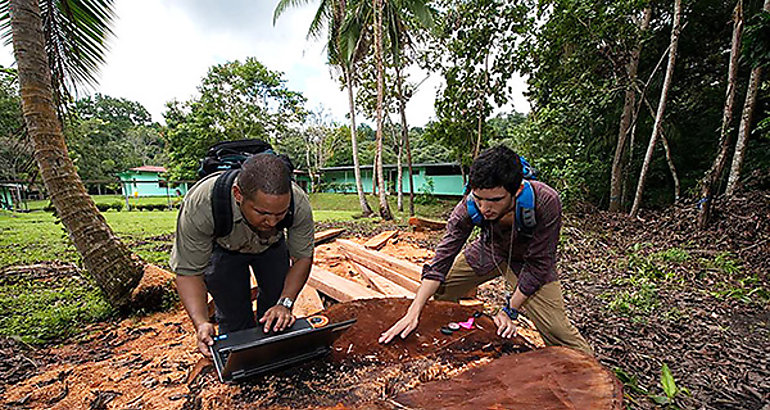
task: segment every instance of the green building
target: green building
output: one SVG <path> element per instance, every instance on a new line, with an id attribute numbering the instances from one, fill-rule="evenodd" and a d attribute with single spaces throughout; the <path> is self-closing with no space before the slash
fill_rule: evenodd
<path id="1" fill-rule="evenodd" d="M 10 210 L 14 210 L 14 203 L 16 199 L 21 198 L 21 193 L 24 188 L 21 184 L 15 183 L 2 183 L 0 186 L 0 209 Z"/>
<path id="2" fill-rule="evenodd" d="M 448 163 L 428 164 L 422 163 L 420 164 L 413 164 L 414 182 L 415 193 L 424 193 L 436 195 L 459 196 L 464 195 L 464 185 L 460 166 L 456 163 Z M 354 166 L 341 166 L 320 169 L 324 192 L 356 193 Z M 397 165 L 390 164 L 383 167 L 389 192 L 396 193 Z M 373 193 L 372 165 L 360 166 L 363 188 L 366 193 Z M 403 163 L 402 168 L 402 183 L 404 192 L 409 192 L 409 180 L 408 167 Z"/>
<path id="3" fill-rule="evenodd" d="M 160 177 L 167 172 L 164 167 L 154 166 L 142 166 L 125 171 L 118 174 L 122 187 L 122 192 L 123 196 L 134 197 L 171 196 L 183 196 L 186 194 L 188 187 L 186 182 L 178 183 L 169 183 L 166 177 Z"/>

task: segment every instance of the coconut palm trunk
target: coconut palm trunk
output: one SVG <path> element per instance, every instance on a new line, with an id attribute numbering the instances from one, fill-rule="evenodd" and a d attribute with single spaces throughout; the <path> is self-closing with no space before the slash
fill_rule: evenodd
<path id="1" fill-rule="evenodd" d="M 377 170 L 380 208 L 379 213 L 383 220 L 392 220 L 393 218 L 387 200 L 382 156 L 383 148 L 383 111 L 384 89 L 384 76 L 382 22 L 383 7 L 382 0 L 373 0 L 374 14 L 375 53 L 377 69 L 377 93 L 376 116 L 377 127 L 376 136 L 376 147 L 377 153 L 376 168 Z"/>
<path id="2" fill-rule="evenodd" d="M 73 243 L 82 257 L 85 266 L 93 277 L 108 301 L 114 306 L 124 305 L 129 299 L 131 292 L 139 282 L 143 273 L 142 267 L 125 245 L 121 243 L 98 211 L 83 185 L 68 154 L 61 126 L 54 105 L 50 71 L 46 51 L 38 0 L 11 0 L 11 24 L 14 53 L 18 67 L 23 116 L 34 147 L 35 157 L 41 172 L 42 178 L 57 212 Z"/>
<path id="3" fill-rule="evenodd" d="M 634 217 L 638 214 L 641 203 L 642 195 L 647 175 L 656 143 L 662 129 L 662 124 L 666 106 L 668 94 L 673 78 L 677 49 L 681 28 L 681 24 L 682 4 L 681 0 L 675 0 L 668 63 L 654 124 L 651 137 L 649 142 L 640 174 L 633 204 L 630 212 L 630 216 Z"/>
<path id="4" fill-rule="evenodd" d="M 365 194 L 362 183 L 361 172 L 358 150 L 355 105 L 354 100 L 352 76 L 349 68 L 343 68 L 345 79 L 347 86 L 349 102 L 350 124 L 352 151 L 357 194 L 359 199 L 360 206 L 364 217 L 372 216 L 373 212 L 368 203 Z"/>
<path id="5" fill-rule="evenodd" d="M 409 137 L 408 126 L 405 111 L 405 98 L 403 90 L 403 79 L 401 75 L 400 64 L 399 62 L 395 67 L 396 71 L 397 90 L 399 105 L 399 110 L 401 122 L 402 142 L 406 153 L 408 169 L 409 183 L 409 212 L 410 216 L 414 216 L 414 186 L 412 160 Z"/>

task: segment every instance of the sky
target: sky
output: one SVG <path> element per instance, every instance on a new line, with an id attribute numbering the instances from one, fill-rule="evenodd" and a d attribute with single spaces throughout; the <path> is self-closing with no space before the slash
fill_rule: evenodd
<path id="1" fill-rule="evenodd" d="M 115 0 L 116 19 L 113 30 L 116 36 L 110 40 L 106 63 L 101 69 L 98 84 L 85 93 L 97 93 L 138 101 L 148 109 L 154 121 L 163 122 L 162 114 L 168 101 L 175 100 L 183 101 L 197 96 L 196 88 L 210 66 L 254 56 L 269 69 L 283 72 L 288 89 L 302 92 L 307 99 L 306 108 L 314 110 L 324 109 L 333 121 L 344 122 L 348 109 L 347 94 L 340 87 L 325 61 L 325 51 L 322 42 L 307 39 L 306 34 L 318 1 L 310 1 L 308 5 L 285 12 L 273 27 L 272 18 L 275 0 Z M 407 71 L 410 82 L 419 83 L 429 76 L 419 87 L 406 107 L 409 125 L 422 126 L 435 116 L 433 102 L 442 82 L 438 74 L 429 75 L 416 67 Z M 512 102 L 497 111 L 529 112 L 529 105 L 522 93 L 525 88 L 524 80 L 517 76 L 510 83 L 514 90 Z M 0 52 L 0 64 L 7 67 L 14 64 L 11 46 L 3 46 Z"/>

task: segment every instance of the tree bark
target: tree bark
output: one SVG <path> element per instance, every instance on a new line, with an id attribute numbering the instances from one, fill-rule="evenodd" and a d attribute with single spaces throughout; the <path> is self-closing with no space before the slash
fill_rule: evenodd
<path id="1" fill-rule="evenodd" d="M 402 164 L 403 144 L 403 137 L 396 132 L 395 131 L 394 140 L 397 146 L 397 179 L 396 183 L 397 197 L 397 207 L 399 212 L 403 212 L 403 182 L 402 184 L 403 176 Z"/>
<path id="2" fill-rule="evenodd" d="M 747 93 L 742 112 L 737 139 L 729 176 L 725 193 L 726 197 L 732 197 L 736 191 L 742 168 L 743 163 L 745 156 L 746 144 L 751 131 L 751 125 L 760 82 L 762 74 L 762 67 L 756 67 L 751 71 Z M 770 12 L 770 0 L 765 0 L 763 8 L 764 12 Z"/>
<path id="3" fill-rule="evenodd" d="M 678 202 L 680 197 L 680 183 L 674 162 L 673 161 L 669 144 L 664 132 L 661 130 L 660 135 L 661 141 L 663 144 L 664 152 L 667 164 L 671 173 L 674 184 L 674 203 Z M 643 102 L 647 107 L 654 120 L 655 117 L 655 112 L 645 95 L 641 93 L 641 91 L 637 89 L 640 93 Z"/>
<path id="4" fill-rule="evenodd" d="M 674 203 L 678 202 L 680 198 L 680 182 L 675 165 L 673 161 L 669 144 L 665 135 L 662 131 L 660 135 L 662 144 L 663 144 L 666 161 L 670 170 L 674 184 Z"/>
<path id="5" fill-rule="evenodd" d="M 373 213 L 366 199 L 362 183 L 360 164 L 358 153 L 357 133 L 356 124 L 356 115 L 353 90 L 352 74 L 348 68 L 343 68 L 343 74 L 345 78 L 347 86 L 349 102 L 349 107 L 351 126 L 351 136 L 352 152 L 357 193 L 363 217 L 370 217 Z"/>
<path id="6" fill-rule="evenodd" d="M 721 128 L 720 131 L 718 152 L 711 167 L 706 173 L 701 183 L 701 191 L 700 208 L 698 216 L 698 225 L 700 229 L 705 228 L 710 217 L 711 205 L 711 200 L 718 182 L 721 178 L 726 164 L 732 137 L 731 126 L 733 114 L 738 65 L 743 24 L 743 17 L 742 0 L 738 0 L 733 15 L 733 24 L 732 43 L 729 63 L 726 95 Z"/>
<path id="7" fill-rule="evenodd" d="M 400 65 L 396 63 L 396 69 L 397 89 L 399 104 L 399 109 L 401 120 L 403 143 L 406 151 L 409 180 L 409 213 L 411 217 L 415 214 L 414 207 L 414 186 L 412 160 L 409 137 L 409 133 L 405 111 L 405 97 L 403 91 L 403 80 L 401 76 Z"/>
<path id="8" fill-rule="evenodd" d="M 83 185 L 68 154 L 60 123 L 55 110 L 51 85 L 51 74 L 48 63 L 38 0 L 12 0 L 10 5 L 14 53 L 18 67 L 23 116 L 34 145 L 35 156 L 45 185 L 58 214 L 86 267 L 110 304 L 118 307 L 129 301 L 131 292 L 139 282 L 143 274 L 143 268 L 124 244 L 117 238 L 95 206 Z"/>
<path id="9" fill-rule="evenodd" d="M 632 52 L 630 61 L 628 62 L 626 70 L 628 84 L 626 90 L 623 111 L 621 117 L 617 143 L 612 166 L 609 211 L 614 212 L 620 211 L 622 204 L 621 199 L 623 172 L 623 154 L 625 150 L 625 144 L 629 134 L 631 124 L 635 106 L 635 95 L 634 84 L 637 78 L 637 74 L 642 44 L 641 39 Z M 643 19 L 640 24 L 640 32 L 643 33 L 648 29 L 651 18 L 652 9 L 648 6 L 644 11 Z"/>
<path id="10" fill-rule="evenodd" d="M 681 26 L 680 26 L 682 7 L 681 0 L 675 0 L 674 12 L 671 37 L 668 63 L 657 111 L 652 133 L 647 149 L 644 161 L 642 166 L 634 200 L 630 214 L 633 217 L 637 216 L 639 209 L 646 179 L 657 139 L 661 131 L 663 118 L 667 101 L 667 97 L 673 78 L 677 49 Z"/>
<path id="11" fill-rule="evenodd" d="M 383 169 L 382 153 L 383 141 L 383 110 L 384 88 L 384 76 L 382 34 L 382 17 L 383 9 L 382 0 L 373 0 L 374 10 L 375 53 L 377 69 L 377 100 L 376 113 L 377 129 L 376 134 L 377 166 L 380 208 L 379 213 L 383 220 L 392 220 L 393 218 L 387 200 L 387 194 Z"/>

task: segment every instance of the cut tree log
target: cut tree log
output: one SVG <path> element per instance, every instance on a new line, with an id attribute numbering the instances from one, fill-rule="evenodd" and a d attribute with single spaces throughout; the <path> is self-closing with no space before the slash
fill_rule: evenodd
<path id="1" fill-rule="evenodd" d="M 328 241 L 342 234 L 346 230 L 343 228 L 335 228 L 320 232 L 314 233 L 314 239 L 315 245 L 318 245 Z"/>
<path id="2" fill-rule="evenodd" d="M 381 276 L 398 285 L 411 292 L 416 293 L 420 283 L 411 279 L 397 271 L 373 262 L 359 254 L 342 250 L 343 254 L 347 257 L 351 264 L 357 264 L 366 267 Z M 373 286 L 377 286 L 372 283 Z"/>
<path id="3" fill-rule="evenodd" d="M 311 286 L 305 285 L 300 292 L 294 305 L 292 313 L 298 317 L 305 317 L 310 316 L 324 310 L 324 305 L 317 290 Z"/>
<path id="4" fill-rule="evenodd" d="M 378 250 L 385 246 L 390 239 L 398 235 L 398 231 L 385 231 L 371 238 L 364 243 L 364 247 L 374 250 Z"/>
<path id="5" fill-rule="evenodd" d="M 310 276 L 307 283 L 322 293 L 339 302 L 345 302 L 358 299 L 363 299 L 383 297 L 383 294 L 374 290 L 368 288 L 356 282 L 344 278 L 317 266 L 313 266 Z"/>
<path id="6" fill-rule="evenodd" d="M 408 224 L 414 227 L 418 230 L 424 230 L 422 229 L 433 230 L 442 230 L 446 228 L 446 221 L 433 220 L 415 216 L 409 217 Z"/>
<path id="7" fill-rule="evenodd" d="M 374 271 L 364 266 L 354 262 L 350 263 L 356 271 L 363 277 L 378 291 L 388 296 L 413 298 L 415 297 L 415 293 L 397 284 L 378 274 Z"/>
<path id="8" fill-rule="evenodd" d="M 363 264 L 371 269 L 375 269 L 371 264 L 377 264 L 394 271 L 414 281 L 419 283 L 421 279 L 422 271 L 420 266 L 380 252 L 369 250 L 360 245 L 348 240 L 338 240 L 337 242 L 342 250 L 346 252 L 359 263 Z M 389 279 L 409 289 L 410 288 L 389 277 Z"/>
<path id="9" fill-rule="evenodd" d="M 594 358 L 578 351 L 564 347 L 548 347 L 539 350 L 518 354 L 503 356 L 447 380 L 432 381 L 418 385 L 415 389 L 397 395 L 394 400 L 401 408 L 442 409 L 542 408 L 607 409 L 624 409 L 622 385 L 614 374 L 605 368 Z M 517 374 L 514 382 L 510 374 Z"/>

